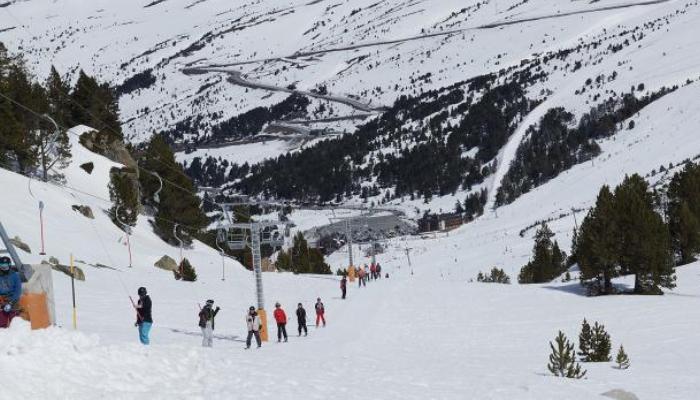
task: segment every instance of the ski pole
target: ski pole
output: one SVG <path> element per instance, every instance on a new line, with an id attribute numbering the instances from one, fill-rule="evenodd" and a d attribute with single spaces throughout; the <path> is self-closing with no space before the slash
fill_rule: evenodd
<path id="1" fill-rule="evenodd" d="M 73 307 L 72 312 L 72 317 L 73 329 L 77 331 L 77 311 L 76 304 L 75 289 L 74 278 L 75 272 L 73 255 L 71 253 L 70 258 L 71 285 L 72 291 L 72 303 Z"/>
<path id="2" fill-rule="evenodd" d="M 138 308 L 133 299 L 132 296 L 129 295 L 129 298 L 137 314 L 137 320 L 142 321 L 143 319 Z"/>

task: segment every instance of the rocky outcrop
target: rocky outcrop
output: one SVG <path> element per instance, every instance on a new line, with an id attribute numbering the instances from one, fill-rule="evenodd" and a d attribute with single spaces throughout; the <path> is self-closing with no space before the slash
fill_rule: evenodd
<path id="1" fill-rule="evenodd" d="M 47 264 L 51 266 L 53 270 L 61 272 L 70 277 L 72 275 L 74 279 L 81 281 L 85 281 L 86 277 L 84 271 L 80 267 L 74 266 L 71 274 L 71 266 L 61 265 L 55 257 L 50 257 L 49 261 L 42 261 L 43 264 Z"/>
<path id="2" fill-rule="evenodd" d="M 165 255 L 154 264 L 155 267 L 165 270 L 170 271 L 177 271 L 178 269 L 178 265 L 176 261 L 170 257 L 166 255 Z"/>
<path id="3" fill-rule="evenodd" d="M 81 164 L 79 167 L 89 174 L 91 174 L 94 169 L 94 163 L 92 162 L 88 162 Z"/>
<path id="4" fill-rule="evenodd" d="M 73 205 L 72 208 L 74 211 L 78 212 L 87 218 L 95 220 L 94 214 L 92 210 L 89 206 Z"/>
<path id="5" fill-rule="evenodd" d="M 31 248 L 25 243 L 17 236 L 14 236 L 16 237 L 10 239 L 10 241 L 16 248 L 20 249 L 29 254 L 31 254 Z"/>
<path id="6" fill-rule="evenodd" d="M 94 130 L 83 133 L 80 137 L 80 143 L 86 148 L 91 151 L 104 156 L 113 161 L 124 165 L 134 170 L 138 169 L 137 163 L 131 155 L 123 142 L 119 140 L 115 140 L 108 135 L 107 135 Z"/>

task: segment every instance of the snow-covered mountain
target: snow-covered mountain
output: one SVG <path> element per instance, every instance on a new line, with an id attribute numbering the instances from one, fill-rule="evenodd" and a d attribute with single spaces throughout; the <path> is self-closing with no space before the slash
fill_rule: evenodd
<path id="1" fill-rule="evenodd" d="M 293 132 L 313 141 L 294 123 L 280 124 L 278 120 L 322 120 L 310 126 L 322 135 L 348 132 L 404 95 L 418 95 L 430 90 L 443 88 L 476 76 L 503 71 L 529 63 L 540 63 L 535 70 L 542 78 L 527 91 L 531 98 L 548 99 L 538 110 L 560 106 L 580 114 L 615 93 L 620 94 L 643 82 L 647 92 L 698 78 L 697 29 L 700 12 L 696 1 L 648 1 L 630 0 L 582 1 L 524 0 L 320 1 L 272 0 L 248 2 L 182 0 L 70 1 L 31 0 L 6 2 L 0 15 L 0 40 L 16 50 L 22 49 L 36 75 L 45 76 L 53 63 L 63 72 L 74 72 L 80 68 L 120 87 L 122 115 L 128 139 L 139 143 L 155 132 L 169 131 L 177 141 L 203 141 L 217 132 L 219 142 L 245 137 L 263 130 L 273 135 Z M 260 126 L 225 125 L 232 118 L 255 108 L 279 104 L 288 97 L 290 88 L 312 95 L 294 112 L 278 112 L 260 119 Z M 522 122 L 524 128 L 537 121 L 537 112 Z M 505 153 L 509 154 L 522 136 L 519 132 Z M 276 146 L 267 156 L 284 151 L 285 146 Z"/>

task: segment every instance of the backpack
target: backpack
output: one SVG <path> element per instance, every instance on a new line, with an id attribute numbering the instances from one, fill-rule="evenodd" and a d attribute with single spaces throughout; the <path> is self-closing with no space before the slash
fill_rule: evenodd
<path id="1" fill-rule="evenodd" d="M 201 328 L 205 328 L 207 320 L 206 313 L 205 309 L 202 309 L 199 314 L 199 321 L 198 326 Z"/>

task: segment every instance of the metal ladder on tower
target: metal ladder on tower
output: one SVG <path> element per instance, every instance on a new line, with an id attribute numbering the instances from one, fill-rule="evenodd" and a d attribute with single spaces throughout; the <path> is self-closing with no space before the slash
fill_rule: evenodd
<path id="1" fill-rule="evenodd" d="M 260 310 L 264 309 L 263 283 L 262 280 L 262 265 L 261 242 L 261 230 L 260 225 L 256 223 L 251 223 L 251 250 L 253 262 L 253 266 L 256 282 L 258 309 Z"/>

